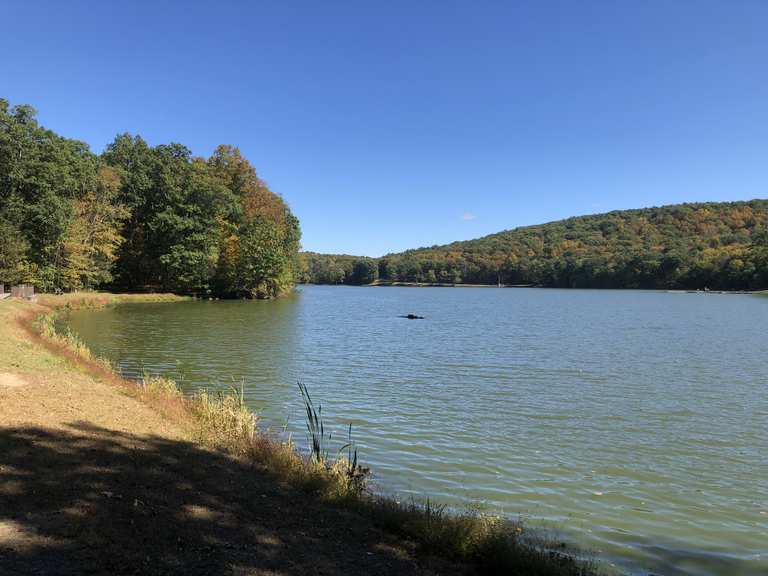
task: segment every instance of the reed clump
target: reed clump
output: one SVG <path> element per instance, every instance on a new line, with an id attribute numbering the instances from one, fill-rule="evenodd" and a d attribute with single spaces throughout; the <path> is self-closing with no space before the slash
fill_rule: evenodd
<path id="1" fill-rule="evenodd" d="M 56 309 L 94 309 L 121 303 L 168 302 L 191 300 L 189 296 L 181 296 L 169 293 L 125 294 L 117 294 L 83 291 L 61 294 L 40 294 L 37 299 L 40 304 Z"/>
<path id="2" fill-rule="evenodd" d="M 424 554 L 456 560 L 476 566 L 485 574 L 524 574 L 528 576 L 594 576 L 598 571 L 592 562 L 578 557 L 576 550 L 568 549 L 560 542 L 548 540 L 526 530 L 522 523 L 493 515 L 485 514 L 476 509 L 470 508 L 462 512 L 449 512 L 444 505 L 436 505 L 432 500 L 401 502 L 385 497 L 370 497 L 363 505 L 382 528 L 417 543 Z"/>
<path id="3" fill-rule="evenodd" d="M 259 463 L 278 480 L 324 501 L 338 502 L 346 500 L 356 501 L 366 493 L 369 470 L 359 465 L 357 457 L 357 451 L 351 439 L 351 426 L 349 430 L 348 442 L 337 452 L 336 457 L 331 457 L 327 448 L 332 436 L 326 429 L 321 410 L 315 411 L 310 399 L 307 415 L 308 443 L 310 447 L 310 454 L 302 454 L 290 438 L 286 441 L 266 433 L 255 434 L 250 440 L 246 439 L 247 446 L 244 452 L 251 461 Z M 310 398 L 306 389 L 301 386 L 306 401 Z"/>
<path id="4" fill-rule="evenodd" d="M 175 381 L 164 377 L 149 374 L 145 373 L 141 380 L 138 382 L 140 394 L 147 400 L 154 398 L 161 398 L 165 399 L 182 398 L 182 393 Z"/>
<path id="5" fill-rule="evenodd" d="M 188 401 L 189 411 L 193 417 L 196 440 L 206 446 L 227 451 L 235 455 L 241 455 L 247 452 L 249 446 L 253 441 L 257 432 L 257 419 L 255 415 L 245 404 L 243 387 L 239 389 L 233 388 L 228 391 L 219 391 L 211 393 L 206 390 L 201 391 L 193 395 Z"/>

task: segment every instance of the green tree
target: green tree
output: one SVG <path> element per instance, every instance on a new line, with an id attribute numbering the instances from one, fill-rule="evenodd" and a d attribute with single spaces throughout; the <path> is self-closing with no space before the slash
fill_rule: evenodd
<path id="1" fill-rule="evenodd" d="M 114 275 L 119 285 L 128 289 L 135 290 L 147 285 L 158 285 L 160 281 L 160 266 L 155 232 L 151 227 L 154 216 L 161 207 L 155 183 L 158 175 L 156 155 L 152 149 L 141 137 L 128 134 L 120 134 L 106 149 L 102 158 L 108 165 L 120 169 L 122 176 L 121 187 L 116 201 L 126 207 L 129 213 L 121 232 L 124 239 L 118 252 Z"/>
<path id="2" fill-rule="evenodd" d="M 29 246 L 18 227 L 3 218 L 0 218 L 0 283 L 15 284 L 33 280 L 34 276 L 26 257 Z"/>
<path id="3" fill-rule="evenodd" d="M 356 284 L 360 285 L 365 284 L 370 284 L 378 279 L 378 264 L 374 259 L 368 258 L 363 258 L 354 262 L 349 282 L 352 284 Z"/>
<path id="4" fill-rule="evenodd" d="M 33 107 L 21 105 L 11 108 L 4 99 L 0 104 L 0 212 L 3 217 L 19 223 L 19 228 L 28 247 L 27 256 L 30 280 L 44 290 L 62 286 L 62 276 L 66 263 L 64 252 L 64 240 L 74 215 L 74 203 L 87 191 L 92 189 L 97 178 L 98 159 L 83 142 L 63 138 L 37 124 Z"/>
<path id="5" fill-rule="evenodd" d="M 127 208 L 116 202 L 120 187 L 120 174 L 113 168 L 103 165 L 99 170 L 95 188 L 83 194 L 74 204 L 74 217 L 71 221 L 63 242 L 64 263 L 60 283 L 62 288 L 72 290 L 93 288 L 112 280 L 111 272 L 118 248 L 124 239 L 120 234 L 122 225 L 129 213 Z"/>
<path id="6" fill-rule="evenodd" d="M 237 283 L 234 287 L 237 294 L 241 296 L 249 296 L 255 298 L 271 298 L 279 295 L 290 286 L 292 280 L 285 254 L 282 249 L 282 241 L 280 232 L 276 223 L 265 218 L 257 217 L 245 224 L 241 230 L 239 255 L 237 263 Z"/>

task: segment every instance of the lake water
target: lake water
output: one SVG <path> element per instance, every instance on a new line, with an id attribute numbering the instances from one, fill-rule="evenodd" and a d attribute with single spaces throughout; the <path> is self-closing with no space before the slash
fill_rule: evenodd
<path id="1" fill-rule="evenodd" d="M 768 564 L 768 298 L 744 295 L 680 294 L 643 291 L 596 291 L 525 289 L 367 288 L 310 286 L 283 300 L 267 302 L 202 302 L 122 305 L 108 310 L 73 312 L 68 323 L 96 353 L 114 360 L 129 377 L 146 370 L 176 377 L 186 390 L 244 382 L 247 401 L 275 431 L 287 426 L 297 440 L 304 441 L 303 411 L 296 381 L 305 382 L 343 442 L 350 421 L 362 460 L 373 468 L 378 489 L 405 497 L 426 495 L 450 505 L 482 504 L 487 510 L 527 518 L 561 532 L 567 540 L 594 550 L 598 557 L 631 573 L 677 575 L 766 575 Z M 425 316 L 424 321 L 397 318 L 409 312 Z"/>

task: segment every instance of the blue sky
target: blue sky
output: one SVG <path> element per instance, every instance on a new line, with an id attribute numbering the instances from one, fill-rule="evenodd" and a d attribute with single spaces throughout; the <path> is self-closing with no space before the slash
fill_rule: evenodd
<path id="1" fill-rule="evenodd" d="M 27 0 L 1 3 L 3 31 L 0 35 L 0 97 L 37 107 L 42 124 L 66 136 L 86 140 L 97 153 L 120 132 L 139 133 L 153 144 L 177 141 L 206 156 L 221 142 L 238 145 L 273 189 L 283 195 L 302 222 L 304 249 L 372 255 L 475 237 L 513 227 L 608 210 L 692 201 L 722 201 L 768 197 L 768 3 L 762 0 L 503 2 L 332 2 L 38 2 Z"/>

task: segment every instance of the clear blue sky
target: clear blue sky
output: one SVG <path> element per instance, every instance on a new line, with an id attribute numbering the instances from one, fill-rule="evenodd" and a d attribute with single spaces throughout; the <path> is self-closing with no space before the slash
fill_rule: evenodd
<path id="1" fill-rule="evenodd" d="M 734 200 L 768 196 L 768 1 L 686 1 L 448 2 L 291 2 L 38 2 L 27 0 L 0 3 L 0 97 L 37 107 L 41 123 L 66 136 L 86 140 L 97 153 L 120 132 L 139 133 L 152 144 L 174 141 L 188 145 L 195 154 L 208 155 L 219 142 L 238 145 L 273 189 L 283 195 L 302 222 L 304 249 L 372 255 L 475 237 L 505 229 L 580 214 L 689 201 Z"/>

